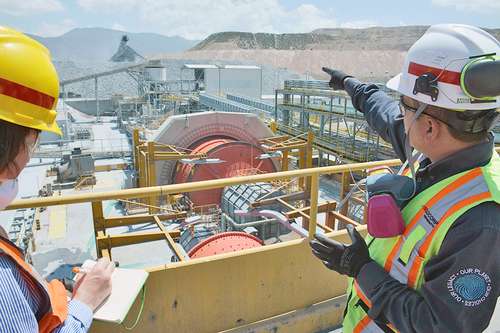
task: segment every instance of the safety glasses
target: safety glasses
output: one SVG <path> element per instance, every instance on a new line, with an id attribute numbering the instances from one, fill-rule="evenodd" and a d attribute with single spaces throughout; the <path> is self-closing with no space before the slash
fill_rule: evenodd
<path id="1" fill-rule="evenodd" d="M 404 103 L 403 96 L 401 96 L 399 103 L 400 115 L 402 119 L 406 114 L 408 112 L 416 113 L 417 109 L 418 108 L 413 108 Z M 424 113 L 425 115 L 425 111 L 421 113 Z"/>
<path id="2" fill-rule="evenodd" d="M 399 118 L 403 119 L 407 112 L 409 112 L 416 113 L 418 109 L 416 108 L 411 107 L 404 103 L 403 98 L 404 97 L 401 97 L 399 103 L 400 114 Z M 422 113 L 446 125 L 451 127 L 447 122 L 441 119 L 440 119 L 433 115 L 428 113 L 424 110 Z"/>
<path id="3" fill-rule="evenodd" d="M 415 108 L 411 107 L 404 103 L 403 96 L 401 96 L 399 103 L 400 115 L 402 119 L 406 114 L 408 112 L 416 113 L 418 109 L 419 108 Z M 437 120 L 441 120 L 430 114 L 425 112 L 425 110 L 421 113 Z"/>

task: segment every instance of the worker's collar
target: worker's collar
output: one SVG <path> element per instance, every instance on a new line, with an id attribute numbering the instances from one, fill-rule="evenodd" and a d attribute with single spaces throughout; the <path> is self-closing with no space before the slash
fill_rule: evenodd
<path id="1" fill-rule="evenodd" d="M 492 156 L 494 147 L 494 137 L 492 133 L 490 133 L 487 142 L 483 142 L 459 151 L 441 160 L 431 163 L 429 159 L 426 159 L 422 162 L 417 174 L 417 182 L 420 178 L 426 184 L 422 184 L 424 188 L 426 188 L 439 181 L 461 172 L 485 165 L 489 162 Z M 418 190 L 422 191 L 423 187 Z"/>

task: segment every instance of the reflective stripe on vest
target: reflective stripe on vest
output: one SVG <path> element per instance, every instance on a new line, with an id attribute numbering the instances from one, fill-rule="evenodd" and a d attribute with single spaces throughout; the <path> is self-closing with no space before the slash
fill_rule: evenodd
<path id="1" fill-rule="evenodd" d="M 5 255 L 12 259 L 19 269 L 22 277 L 27 280 L 30 280 L 34 286 L 36 286 L 42 295 L 40 307 L 40 312 L 35 314 L 37 319 L 40 333 L 47 333 L 51 332 L 57 327 L 61 325 L 67 317 L 68 312 L 67 305 L 67 298 L 66 291 L 62 283 L 58 280 L 54 280 L 48 283 L 24 260 L 23 252 L 11 242 L 0 236 L 0 255 Z"/>
<path id="2" fill-rule="evenodd" d="M 353 331 L 353 333 L 362 333 L 360 332 L 367 333 L 384 333 L 384 331 L 367 315 L 365 315 L 361 321 L 357 324 Z"/>
<path id="3" fill-rule="evenodd" d="M 372 241 L 370 248 L 370 254 L 375 261 L 382 266 L 392 277 L 414 289 L 419 289 L 424 282 L 423 268 L 428 260 L 438 253 L 443 240 L 454 221 L 469 209 L 485 201 L 495 201 L 500 203 L 500 181 L 499 177 L 500 159 L 495 152 L 490 162 L 487 166 L 470 170 L 450 177 L 435 184 L 412 199 L 402 211 L 406 226 L 403 235 L 396 238 L 377 239 L 367 236 L 367 242 Z M 376 323 L 369 324 L 370 319 L 363 308 L 356 305 L 361 301 L 370 309 L 371 303 L 358 284 L 354 280 L 349 287 L 350 295 L 344 320 L 344 332 L 372 332 Z M 380 327 L 377 332 L 384 331 Z M 390 329 L 396 329 L 389 324 Z"/>

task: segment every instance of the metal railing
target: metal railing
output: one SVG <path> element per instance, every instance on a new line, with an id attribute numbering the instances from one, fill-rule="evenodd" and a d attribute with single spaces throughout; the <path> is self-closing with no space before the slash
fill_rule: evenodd
<path id="1" fill-rule="evenodd" d="M 301 89 L 322 90 L 332 90 L 329 86 L 329 81 L 323 80 L 285 80 L 284 84 L 284 88 L 287 89 Z"/>
<path id="2" fill-rule="evenodd" d="M 252 107 L 265 111 L 270 114 L 274 114 L 275 108 L 274 104 L 264 102 L 259 100 L 244 96 L 237 95 L 227 94 L 227 99 L 232 101 Z"/>
<path id="3" fill-rule="evenodd" d="M 131 156 L 132 152 L 131 144 L 129 138 L 121 138 L 113 139 L 108 139 L 72 140 L 67 140 L 44 142 L 36 150 L 33 155 L 34 158 L 61 158 L 66 154 L 70 154 L 73 149 L 77 148 L 81 149 L 82 153 L 91 153 L 94 158 L 100 158 L 123 157 Z"/>
<path id="4" fill-rule="evenodd" d="M 61 197 L 49 197 L 15 200 L 7 209 L 7 210 L 25 208 L 42 207 L 71 204 L 89 202 L 101 202 L 107 200 L 111 200 L 137 198 L 144 198 L 154 196 L 165 196 L 173 194 L 192 192 L 223 187 L 236 185 L 281 180 L 285 180 L 296 177 L 310 177 L 311 187 L 310 195 L 309 230 L 309 238 L 313 235 L 316 229 L 316 224 L 318 209 L 319 177 L 323 175 L 338 173 L 349 173 L 379 166 L 385 165 L 394 166 L 401 163 L 398 159 L 388 160 L 315 168 L 313 168 L 272 173 L 211 180 L 198 182 L 129 189 L 117 191 L 87 193 L 83 194 L 74 194 Z"/>
<path id="5" fill-rule="evenodd" d="M 199 98 L 199 102 L 204 105 L 208 107 L 212 108 L 218 111 L 235 112 L 249 113 L 253 113 L 257 110 L 255 108 L 233 101 L 227 99 L 222 97 L 206 94 L 200 94 Z"/>

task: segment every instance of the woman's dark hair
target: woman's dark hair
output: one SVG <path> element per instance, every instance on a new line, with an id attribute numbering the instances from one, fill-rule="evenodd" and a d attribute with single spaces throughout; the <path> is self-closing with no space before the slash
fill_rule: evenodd
<path id="1" fill-rule="evenodd" d="M 22 149 L 24 149 L 26 142 L 26 138 L 31 132 L 32 134 L 33 129 L 15 124 L 1 120 L 0 121 L 0 172 L 13 167 L 17 169 L 19 168 L 14 162 L 17 156 Z"/>

